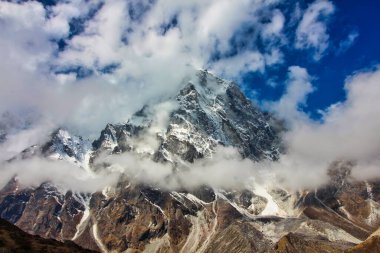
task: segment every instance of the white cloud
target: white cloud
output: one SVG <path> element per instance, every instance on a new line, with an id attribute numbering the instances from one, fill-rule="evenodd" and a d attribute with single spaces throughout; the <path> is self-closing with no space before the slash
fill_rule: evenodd
<path id="1" fill-rule="evenodd" d="M 104 162 L 111 164 L 111 170 L 123 173 L 137 181 L 160 187 L 164 189 L 190 189 L 204 185 L 208 185 L 215 188 L 234 189 L 242 189 L 251 183 L 255 177 L 256 181 L 266 180 L 262 176 L 269 167 L 254 162 L 248 159 L 243 159 L 237 150 L 231 147 L 226 147 L 218 146 L 211 158 L 197 160 L 193 163 L 184 162 L 178 165 L 173 174 L 173 165 L 168 163 L 164 164 L 154 162 L 149 158 L 130 153 L 124 153 L 120 155 L 113 155 L 101 156 L 95 162 L 101 164 Z"/>
<path id="2" fill-rule="evenodd" d="M 44 15 L 45 12 L 43 6 L 39 3 L 30 1 L 19 4 L 8 2 L 2 2 L 0 10 L 2 20 L 9 21 L 18 21 L 14 22 L 15 28 L 20 28 L 24 29 L 27 28 L 34 29 L 36 24 L 43 25 L 45 20 Z"/>
<path id="3" fill-rule="evenodd" d="M 285 22 L 285 18 L 281 11 L 276 9 L 276 10 L 273 11 L 273 15 L 270 23 L 264 25 L 263 32 L 262 32 L 264 37 L 269 38 L 271 38 L 271 36 L 279 36 L 279 35 L 282 31 L 284 27 Z"/>
<path id="4" fill-rule="evenodd" d="M 61 53 L 59 61 L 60 64 L 70 64 L 82 66 L 92 69 L 95 65 L 104 66 L 120 61 L 121 55 L 118 55 L 118 50 L 122 42 L 121 39 L 122 33 L 128 23 L 127 15 L 126 11 L 127 5 L 125 1 L 120 1 L 114 0 L 112 1 L 107 1 L 99 11 L 95 17 L 87 23 L 85 30 L 82 34 L 74 37 L 68 44 L 68 49 Z"/>
<path id="5" fill-rule="evenodd" d="M 299 49 L 314 49 L 314 59 L 318 60 L 323 57 L 324 54 L 329 45 L 329 36 L 327 32 L 326 22 L 330 16 L 334 13 L 335 9 L 334 5 L 331 2 L 323 0 L 317 0 L 308 7 L 305 12 L 297 28 L 296 33 L 295 47 Z"/>
<path id="6" fill-rule="evenodd" d="M 380 163 L 380 122 L 379 114 L 380 108 L 376 106 L 380 93 L 380 72 L 378 68 L 373 71 L 358 73 L 346 80 L 345 86 L 347 94 L 347 99 L 340 103 L 333 105 L 323 112 L 323 121 L 314 121 L 308 118 L 301 111 L 297 113 L 304 116 L 290 118 L 292 123 L 291 131 L 284 136 L 287 146 L 287 154 L 281 157 L 279 164 L 274 166 L 278 175 L 286 179 L 289 186 L 297 187 L 316 187 L 323 183 L 327 182 L 327 167 L 335 161 L 353 161 L 357 164 L 352 171 L 355 178 L 368 179 L 380 177 L 379 169 Z M 294 95 L 289 104 L 282 102 L 288 98 L 283 98 L 275 108 L 283 111 L 285 117 L 294 114 L 294 101 L 303 101 L 306 94 L 312 90 L 310 85 L 294 85 L 299 87 L 292 90 Z M 308 83 L 304 69 L 301 73 L 303 84 Z"/>
<path id="7" fill-rule="evenodd" d="M 120 173 L 116 171 L 104 171 L 97 174 L 90 174 L 83 169 L 64 161 L 54 161 L 36 157 L 30 159 L 22 160 L 2 165 L 0 183 L 0 188 L 3 188 L 16 174 L 19 183 L 23 186 L 38 186 L 44 182 L 52 182 L 60 189 L 64 191 L 72 190 L 82 192 L 92 192 L 99 191 L 105 188 L 106 186 L 115 185 L 120 177 Z"/>
<path id="8" fill-rule="evenodd" d="M 16 4 L 9 2 L 1 2 L 0 7 L 1 28 L 0 33 L 0 55 L 2 60 L 1 64 L 2 76 L 2 83 L 6 82 L 6 77 L 12 74 L 16 76 L 18 75 L 16 69 L 23 68 L 31 72 L 37 71 L 37 68 L 50 59 L 53 49 L 53 47 L 49 41 L 49 38 L 43 29 L 45 21 L 45 11 L 41 4 L 34 2 L 26 2 L 22 4 Z"/>
<path id="9" fill-rule="evenodd" d="M 255 51 L 247 51 L 238 55 L 231 57 L 222 59 L 215 63 L 212 67 L 211 71 L 218 74 L 222 74 L 223 76 L 235 79 L 241 75 L 248 72 L 259 72 L 263 73 L 266 67 L 277 64 L 282 63 L 283 59 L 283 54 L 279 50 L 275 49 L 269 53 L 263 54 L 259 52 Z"/>
<path id="10" fill-rule="evenodd" d="M 314 91 L 314 87 L 311 83 L 311 78 L 306 69 L 298 66 L 291 66 L 288 70 L 288 79 L 286 83 L 286 89 L 283 95 L 280 100 L 275 102 L 267 103 L 266 106 L 276 113 L 281 117 L 287 119 L 290 123 L 300 119 L 305 119 L 303 118 L 308 117 L 299 109 L 306 104 L 307 97 L 310 93 Z"/>
<path id="11" fill-rule="evenodd" d="M 337 54 L 339 54 L 343 53 L 349 49 L 355 42 L 357 39 L 359 35 L 358 31 L 356 30 L 352 30 L 354 31 L 351 31 L 347 37 L 347 38 L 340 42 L 339 47 L 337 49 Z"/>
<path id="12" fill-rule="evenodd" d="M 241 73 L 251 71 L 258 71 L 263 72 L 265 67 L 265 61 L 264 57 L 261 53 L 257 52 L 250 52 L 248 51 L 244 53 L 237 56 L 232 57 L 223 59 L 219 61 L 214 65 L 212 70 L 217 73 L 221 73 L 225 76 L 234 77 Z"/>
<path id="13" fill-rule="evenodd" d="M 80 1 L 72 1 L 68 2 L 59 3 L 51 8 L 51 12 L 49 14 L 50 18 L 46 22 L 46 31 L 54 37 L 60 38 L 68 36 L 70 28 L 69 26 L 69 22 L 71 18 L 78 17 L 84 14 L 84 9 L 85 11 L 87 6 Z"/>

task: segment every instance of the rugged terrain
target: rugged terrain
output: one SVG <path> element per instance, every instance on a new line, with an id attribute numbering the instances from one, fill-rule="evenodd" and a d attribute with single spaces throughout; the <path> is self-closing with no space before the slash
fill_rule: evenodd
<path id="1" fill-rule="evenodd" d="M 44 239 L 39 236 L 35 235 L 31 235 L 26 233 L 17 227 L 2 219 L 0 219 L 0 251 L 8 253 L 14 252 L 27 253 L 47 252 L 48 253 L 90 253 L 94 251 L 84 249 L 78 246 L 72 242 L 68 241 L 64 243 L 51 239 Z"/>
<path id="2" fill-rule="evenodd" d="M 48 181 L 36 187 L 21 188 L 16 176 L 0 191 L 0 216 L 29 233 L 62 241 L 70 240 L 85 248 L 105 252 L 342 252 L 363 252 L 366 248 L 376 249 L 379 241 L 377 235 L 370 237 L 380 226 L 380 181 L 358 182 L 351 179 L 350 170 L 353 164 L 349 162 L 337 162 L 330 167 L 330 183 L 318 189 L 307 189 L 291 192 L 270 184 L 251 184 L 238 189 L 218 188 L 205 185 L 194 188 L 180 187 L 171 190 L 137 181 L 127 175 L 121 177 L 116 185 L 107 187 L 101 191 L 84 193 L 61 189 Z M 281 135 L 284 130 L 283 123 L 269 114 L 262 112 L 246 98 L 236 85 L 213 76 L 202 70 L 195 78 L 187 82 L 175 97 L 156 105 L 148 105 L 136 112 L 128 122 L 117 124 L 108 124 L 97 139 L 92 144 L 62 129 L 53 132 L 49 141 L 43 145 L 31 147 L 9 162 L 39 156 L 54 160 L 64 160 L 90 173 L 97 173 L 108 169 L 110 164 L 99 162 L 100 157 L 121 155 L 128 153 L 149 159 L 158 164 L 172 165 L 173 173 L 191 168 L 191 164 L 198 160 L 211 158 L 218 146 L 235 147 L 242 157 L 256 161 L 267 160 L 276 161 L 284 150 L 281 141 Z"/>

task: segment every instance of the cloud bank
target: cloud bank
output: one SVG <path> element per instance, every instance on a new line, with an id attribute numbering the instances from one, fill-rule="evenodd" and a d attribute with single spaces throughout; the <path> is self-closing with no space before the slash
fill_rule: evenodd
<path id="1" fill-rule="evenodd" d="M 319 121 L 312 120 L 299 109 L 298 105 L 305 103 L 308 93 L 312 92 L 311 79 L 305 69 L 294 66 L 289 68 L 288 92 L 275 104 L 271 104 L 278 116 L 287 118 L 291 129 L 283 135 L 286 146 L 286 153 L 282 155 L 278 161 L 272 162 L 268 161 L 256 162 L 241 157 L 237 150 L 231 147 L 224 147 L 218 146 L 211 158 L 197 160 L 193 163 L 184 162 L 175 167 L 172 163 L 163 164 L 154 162 L 150 157 L 130 152 L 114 155 L 101 155 L 94 163 L 100 165 L 105 163 L 111 165 L 103 169 L 100 175 L 90 175 L 80 168 L 61 161 L 54 162 L 36 158 L 7 165 L 2 172 L 4 184 L 13 175 L 18 174 L 20 179 L 26 184 L 34 185 L 42 180 L 50 180 L 68 188 L 91 191 L 100 190 L 107 185 L 114 185 L 121 174 L 125 174 L 129 179 L 169 190 L 178 189 L 191 189 L 203 185 L 208 185 L 215 188 L 234 189 L 241 189 L 255 182 L 261 184 L 278 186 L 293 190 L 305 189 L 312 189 L 329 181 L 327 170 L 331 164 L 337 161 L 354 161 L 352 175 L 355 179 L 368 180 L 380 177 L 379 169 L 380 163 L 380 135 L 378 131 L 380 124 L 379 116 L 380 110 L 375 104 L 380 94 L 380 69 L 376 69 L 355 74 L 347 79 L 345 86 L 347 94 L 347 99 L 340 103 L 332 105 L 323 112 L 323 119 Z M 157 132 L 165 128 L 167 113 L 174 105 L 162 103 L 152 126 L 148 133 L 151 138 L 135 141 L 145 147 L 150 145 L 153 149 L 157 143 L 152 136 Z M 85 186 L 79 182 L 86 182 Z"/>
<path id="2" fill-rule="evenodd" d="M 378 67 L 369 71 L 359 72 L 347 78 L 345 84 L 346 100 L 333 105 L 321 112 L 323 116 L 320 121 L 311 120 L 304 112 L 296 107 L 304 103 L 307 95 L 314 90 L 310 82 L 310 78 L 305 70 L 297 68 L 299 77 L 295 79 L 294 66 L 289 71 L 288 91 L 280 101 L 272 107 L 281 117 L 287 118 L 291 125 L 291 130 L 284 136 L 288 151 L 280 160 L 278 171 L 291 184 L 304 186 L 317 185 L 327 182 L 327 168 L 335 161 L 354 161 L 356 165 L 353 170 L 354 177 L 358 179 L 372 179 L 380 177 L 379 169 L 380 163 L 380 136 L 379 132 L 380 122 L 379 117 L 380 109 L 377 105 L 377 100 L 380 95 L 380 71 Z"/>

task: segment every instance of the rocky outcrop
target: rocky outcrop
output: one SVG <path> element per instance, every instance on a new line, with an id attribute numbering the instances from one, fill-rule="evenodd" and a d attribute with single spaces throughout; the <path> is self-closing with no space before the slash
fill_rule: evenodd
<path id="1" fill-rule="evenodd" d="M 272 253 L 343 253 L 346 248 L 353 246 L 343 242 L 332 242 L 323 237 L 309 237 L 301 234 L 289 233 L 289 234 L 281 238 L 277 243 Z"/>
<path id="2" fill-rule="evenodd" d="M 6 221 L 0 218 L 0 252 L 9 253 L 13 252 L 26 253 L 37 253 L 41 252 L 52 253 L 90 253 L 96 251 L 91 251 L 80 247 L 72 242 L 68 241 L 63 243 L 52 239 L 45 239 L 38 236 L 29 235 L 17 227 Z"/>
<path id="3" fill-rule="evenodd" d="M 368 252 L 375 253 L 379 253 L 380 251 L 380 228 L 373 233 L 372 235 L 363 242 L 345 251 L 345 253 L 364 253 Z"/>
<path id="4" fill-rule="evenodd" d="M 364 243 L 359 244 L 352 248 L 345 251 L 345 253 L 369 253 L 367 252 L 375 253 L 379 253 L 380 251 L 380 237 L 378 236 L 373 236 L 363 242 Z"/>

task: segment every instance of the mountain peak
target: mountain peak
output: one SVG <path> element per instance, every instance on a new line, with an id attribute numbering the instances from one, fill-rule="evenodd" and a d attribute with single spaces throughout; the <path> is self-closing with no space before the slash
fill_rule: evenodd
<path id="1" fill-rule="evenodd" d="M 136 143 L 133 139 L 147 137 L 149 132 L 150 137 L 157 139 L 158 145 L 151 150 L 156 160 L 173 161 L 177 159 L 181 159 L 192 162 L 196 159 L 211 156 L 217 145 L 236 147 L 242 156 L 255 160 L 266 159 L 274 160 L 278 159 L 280 144 L 279 132 L 272 124 L 275 119 L 261 111 L 242 93 L 237 85 L 232 82 L 223 80 L 206 71 L 199 71 L 195 77 L 184 85 L 175 98 L 153 105 L 145 106 L 134 114 L 128 122 L 124 124 L 107 125 L 100 137 L 93 145 L 95 149 L 102 147 L 109 150 L 118 151 L 135 150 Z M 156 128 L 159 120 L 160 127 Z"/>

